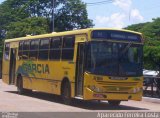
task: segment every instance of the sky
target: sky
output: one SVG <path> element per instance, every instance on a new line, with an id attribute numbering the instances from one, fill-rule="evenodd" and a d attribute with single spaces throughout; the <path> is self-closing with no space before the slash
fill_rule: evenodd
<path id="1" fill-rule="evenodd" d="M 116 28 L 123 28 L 128 26 L 129 25 L 140 23 L 149 22 L 151 22 L 153 17 L 154 18 L 160 17 L 160 0 L 81 0 L 85 3 L 87 3 L 87 5 L 88 17 L 93 20 L 93 22 L 97 28 L 101 27 Z M 5 0 L 0 0 L 0 3 L 4 1 Z M 100 3 L 97 3 L 98 2 Z M 95 4 L 92 4 L 93 3 Z"/>

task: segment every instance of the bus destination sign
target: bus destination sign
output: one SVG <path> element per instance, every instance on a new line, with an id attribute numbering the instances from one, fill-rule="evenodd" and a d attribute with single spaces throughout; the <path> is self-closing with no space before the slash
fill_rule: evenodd
<path id="1" fill-rule="evenodd" d="M 128 32 L 121 31 L 107 30 L 96 30 L 92 32 L 92 39 L 98 39 L 113 40 L 128 41 L 137 42 L 141 42 L 141 36 L 140 35 Z"/>

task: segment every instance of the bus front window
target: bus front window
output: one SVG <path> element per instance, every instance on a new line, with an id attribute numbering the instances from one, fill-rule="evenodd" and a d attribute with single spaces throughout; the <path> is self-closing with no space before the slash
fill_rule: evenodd
<path id="1" fill-rule="evenodd" d="M 105 42 L 91 42 L 88 47 L 88 50 L 87 65 L 88 63 L 87 67 L 87 71 L 90 71 L 91 73 L 103 75 L 112 75 L 116 76 L 118 73 L 118 48 L 116 43 L 111 43 L 107 42 L 103 41 Z"/>
<path id="2" fill-rule="evenodd" d="M 92 73 L 101 75 L 118 76 L 139 76 L 143 73 L 141 72 L 142 64 L 142 46 L 125 43 L 115 43 L 107 42 L 103 41 L 105 42 L 91 42 L 88 46 L 87 66 L 87 71 L 91 72 Z"/>
<path id="3" fill-rule="evenodd" d="M 127 75 L 128 76 L 141 76 L 142 74 L 142 56 L 143 52 L 142 54 L 143 47 L 141 45 L 135 44 L 119 44 L 119 75 L 123 76 Z"/>

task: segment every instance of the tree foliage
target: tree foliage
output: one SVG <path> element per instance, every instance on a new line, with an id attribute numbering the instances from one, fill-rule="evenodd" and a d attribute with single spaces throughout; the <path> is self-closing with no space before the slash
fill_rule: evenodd
<path id="1" fill-rule="evenodd" d="M 144 68 L 148 69 L 152 69 L 157 70 L 160 72 L 160 18 L 156 18 L 155 20 L 154 18 L 152 22 L 138 24 L 132 25 L 127 27 L 126 29 L 137 31 L 143 33 L 145 39 L 144 52 Z"/>
<path id="2" fill-rule="evenodd" d="M 152 69 L 160 71 L 160 41 L 155 41 L 157 40 L 153 41 L 147 41 L 149 42 L 145 43 L 144 50 L 144 67 L 147 69 Z"/>
<path id="3" fill-rule="evenodd" d="M 6 36 L 11 38 L 14 37 L 24 36 L 29 33 L 36 34 L 40 34 L 50 32 L 52 31 L 52 19 L 51 21 L 53 8 L 52 5 L 52 0 L 7 0 L 1 4 L 0 7 L 0 39 L 5 38 Z M 55 18 L 55 30 L 58 31 L 62 31 L 92 27 L 93 25 L 92 20 L 88 19 L 88 16 L 86 8 L 86 4 L 85 4 L 80 0 L 55 0 L 55 10 L 54 14 Z M 36 29 L 36 25 L 31 25 L 30 23 L 37 22 L 37 24 L 41 21 L 44 25 L 39 25 L 38 24 Z M 44 23 L 44 21 L 45 22 L 45 26 Z M 42 27 L 41 28 L 41 29 L 38 28 Z M 39 31 L 34 31 L 37 30 Z"/>
<path id="4" fill-rule="evenodd" d="M 142 32 L 145 38 L 145 39 L 150 40 L 160 40 L 160 18 L 156 18 L 155 20 L 154 18 L 152 22 L 150 22 L 137 24 L 129 26 L 126 28 L 128 29 L 140 32 Z"/>
<path id="5" fill-rule="evenodd" d="M 41 17 L 34 17 L 30 18 L 27 18 L 22 20 L 18 22 L 13 22 L 9 24 L 6 28 L 8 32 L 6 36 L 6 38 L 16 38 L 17 36 L 20 37 L 24 36 L 28 34 L 28 35 L 32 34 L 31 35 L 43 34 L 49 32 L 49 30 L 48 21 L 45 19 Z"/>
<path id="6" fill-rule="evenodd" d="M 5 0 L 1 5 L 0 3 L 0 43 L 3 44 L 1 39 L 20 37 L 25 36 L 28 34 L 32 34 L 34 35 L 48 33 L 52 31 L 52 13 L 53 9 L 52 2 L 53 0 Z M 63 31 L 77 29 L 92 27 L 93 25 L 92 20 L 88 19 L 88 16 L 86 8 L 86 4 L 84 3 L 80 0 L 55 0 L 55 10 L 54 14 L 55 20 L 55 31 Z M 1 44 L 0 49 L 0 54 L 1 56 L 3 46 Z"/>

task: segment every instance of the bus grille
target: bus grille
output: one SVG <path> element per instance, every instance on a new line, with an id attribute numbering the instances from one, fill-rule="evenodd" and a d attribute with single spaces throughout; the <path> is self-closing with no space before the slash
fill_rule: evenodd
<path id="1" fill-rule="evenodd" d="M 105 92 L 121 92 L 119 93 L 123 92 L 127 92 L 127 93 L 134 87 L 139 83 L 136 82 L 98 82 L 98 84 L 102 86 L 104 88 Z"/>
<path id="2" fill-rule="evenodd" d="M 102 81 L 104 82 L 98 82 L 98 84 L 108 86 L 117 86 L 128 87 L 135 86 L 139 83 L 135 82 L 108 82 Z"/>

